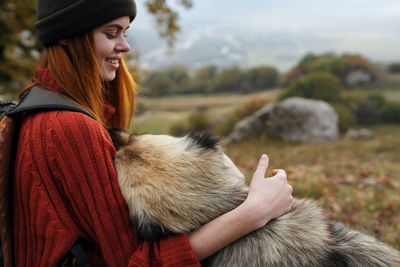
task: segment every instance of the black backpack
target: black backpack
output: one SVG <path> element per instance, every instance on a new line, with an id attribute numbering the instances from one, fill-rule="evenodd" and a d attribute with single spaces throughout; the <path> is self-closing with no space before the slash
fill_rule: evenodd
<path id="1" fill-rule="evenodd" d="M 0 242 L 0 267 L 9 267 L 14 266 L 13 254 L 12 207 L 12 195 L 13 175 L 19 129 L 22 119 L 22 114 L 54 110 L 63 110 L 79 112 L 83 113 L 93 118 L 93 116 L 70 98 L 54 91 L 49 90 L 41 86 L 34 86 L 24 94 L 19 103 L 8 101 L 0 101 Z M 78 240 L 71 249 L 70 254 L 75 258 L 72 262 L 78 266 L 89 266 L 87 258 L 81 245 L 81 241 Z"/>

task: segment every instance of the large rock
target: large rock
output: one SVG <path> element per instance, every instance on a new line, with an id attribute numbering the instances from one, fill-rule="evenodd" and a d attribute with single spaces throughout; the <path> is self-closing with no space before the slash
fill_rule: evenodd
<path id="1" fill-rule="evenodd" d="M 339 133 L 337 124 L 338 120 L 338 116 L 332 107 L 324 101 L 293 97 L 279 103 L 273 104 L 268 104 L 251 116 L 237 123 L 234 130 L 227 140 L 231 142 L 242 140 L 252 135 L 260 133 L 266 132 L 278 135 L 286 140 L 300 142 L 323 142 L 334 141 L 338 139 Z"/>

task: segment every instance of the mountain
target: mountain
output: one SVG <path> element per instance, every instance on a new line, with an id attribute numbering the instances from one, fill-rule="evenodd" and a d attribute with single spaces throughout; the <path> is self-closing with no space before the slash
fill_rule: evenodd
<path id="1" fill-rule="evenodd" d="M 294 36 L 288 33 L 276 32 L 262 32 L 250 31 L 243 29 L 238 29 L 232 30 L 222 26 L 211 26 L 203 28 L 194 28 L 180 35 L 175 45 L 174 51 L 171 51 L 167 46 L 165 41 L 159 39 L 155 33 L 150 33 L 144 30 L 138 30 L 134 33 L 135 38 L 130 40 L 131 45 L 140 52 L 140 61 L 143 68 L 148 69 L 156 69 L 178 64 L 184 65 L 190 68 L 196 68 L 201 66 L 213 64 L 222 67 L 228 67 L 232 65 L 238 65 L 243 68 L 261 65 L 270 65 L 276 67 L 280 70 L 286 70 L 293 66 L 302 57 L 305 52 Z"/>
<path id="2" fill-rule="evenodd" d="M 330 52 L 338 54 L 346 53 L 361 54 L 375 62 L 393 62 L 400 61 L 400 54 L 398 50 L 400 43 L 398 16 L 400 9 L 400 2 L 396 0 L 387 0 L 383 6 L 379 0 L 332 0 L 320 1 L 314 0 L 294 1 L 290 0 L 274 1 L 267 1 L 249 0 L 245 2 L 241 1 L 221 0 L 196 0 L 193 8 L 189 10 L 178 10 L 180 16 L 179 23 L 182 29 L 176 42 L 174 54 L 169 51 L 165 40 L 160 40 L 157 34 L 154 18 L 147 14 L 140 1 L 137 1 L 141 11 L 133 24 L 133 31 L 129 33 L 129 41 L 134 49 L 139 50 L 141 66 L 146 69 L 156 69 L 182 63 L 190 68 L 211 64 L 215 64 L 221 67 L 225 67 L 236 64 L 242 67 L 249 67 L 259 65 L 272 65 L 282 72 L 286 71 L 296 64 L 306 53 L 311 52 L 316 54 Z"/>

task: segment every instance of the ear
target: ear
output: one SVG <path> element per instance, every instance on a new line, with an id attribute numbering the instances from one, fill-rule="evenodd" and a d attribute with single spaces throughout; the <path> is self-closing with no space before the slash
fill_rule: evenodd
<path id="1" fill-rule="evenodd" d="M 217 145 L 219 143 L 219 139 L 211 134 L 209 133 L 195 133 L 191 132 L 193 133 L 189 133 L 186 137 L 190 143 L 206 150 L 209 149 L 214 149 Z"/>
<path id="2" fill-rule="evenodd" d="M 113 129 L 108 129 L 108 132 L 112 140 L 114 146 L 116 150 L 118 150 L 122 147 L 128 144 L 130 140 L 131 135 L 126 131 L 122 129 L 116 128 L 111 128 Z"/>

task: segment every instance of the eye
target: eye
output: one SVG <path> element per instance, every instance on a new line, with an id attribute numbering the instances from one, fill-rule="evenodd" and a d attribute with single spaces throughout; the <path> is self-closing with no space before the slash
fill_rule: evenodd
<path id="1" fill-rule="evenodd" d="M 107 38 L 109 39 L 113 39 L 118 38 L 118 35 L 110 33 L 106 33 Z"/>

